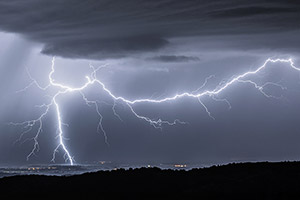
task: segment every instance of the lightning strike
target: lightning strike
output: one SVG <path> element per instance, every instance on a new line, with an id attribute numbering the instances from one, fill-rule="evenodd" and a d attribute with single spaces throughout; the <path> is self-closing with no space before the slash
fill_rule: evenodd
<path id="1" fill-rule="evenodd" d="M 46 108 L 39 117 L 35 119 L 19 123 L 10 123 L 11 125 L 22 126 L 25 130 L 21 134 L 17 141 L 20 141 L 24 135 L 31 131 L 36 124 L 38 129 L 35 136 L 30 139 L 34 141 L 33 150 L 27 155 L 27 160 L 39 151 L 38 137 L 42 131 L 43 119 L 49 112 L 51 107 L 55 108 L 57 124 L 57 130 L 59 142 L 53 153 L 52 161 L 55 162 L 56 153 L 61 149 L 63 149 L 65 161 L 68 162 L 72 165 L 74 164 L 74 160 L 64 142 L 65 138 L 64 137 L 63 125 L 59 102 L 57 101 L 57 97 L 67 93 L 78 92 L 81 94 L 82 98 L 87 106 L 94 106 L 97 114 L 99 117 L 99 121 L 97 129 L 97 132 L 102 132 L 104 136 L 105 142 L 108 146 L 107 134 L 102 124 L 103 120 L 103 116 L 100 111 L 99 106 L 99 101 L 90 100 L 85 96 L 83 92 L 88 86 L 96 84 L 99 85 L 102 90 L 111 97 L 114 103 L 112 106 L 112 110 L 115 116 L 122 121 L 121 117 L 115 110 L 117 103 L 122 103 L 126 105 L 135 117 L 148 123 L 155 128 L 161 129 L 163 125 L 187 124 L 177 119 L 172 122 L 167 121 L 160 118 L 156 120 L 150 118 L 139 114 L 135 111 L 133 106 L 140 103 L 157 104 L 176 100 L 184 97 L 195 98 L 204 108 L 210 118 L 215 119 L 211 114 L 211 113 L 201 99 L 202 97 L 207 96 L 216 101 L 221 101 L 227 103 L 230 110 L 231 105 L 227 99 L 221 99 L 217 96 L 235 83 L 243 83 L 252 85 L 263 95 L 268 98 L 280 98 L 264 92 L 266 87 L 271 85 L 285 90 L 286 88 L 278 83 L 268 82 L 264 84 L 260 85 L 250 79 L 250 76 L 257 74 L 267 67 L 269 63 L 284 63 L 296 71 L 300 71 L 300 68 L 296 67 L 291 59 L 273 59 L 269 58 L 258 68 L 252 71 L 248 71 L 242 74 L 235 76 L 227 81 L 222 81 L 214 90 L 202 90 L 207 84 L 210 79 L 216 77 L 213 75 L 207 77 L 202 85 L 197 89 L 191 92 L 192 93 L 187 92 L 164 98 L 144 98 L 131 100 L 124 97 L 113 94 L 103 82 L 97 78 L 97 72 L 108 65 L 101 66 L 96 68 L 90 64 L 90 68 L 93 70 L 90 76 L 85 76 L 86 82 L 80 87 L 72 87 L 59 83 L 52 77 L 55 72 L 55 58 L 52 58 L 51 70 L 48 76 L 49 84 L 45 87 L 43 87 L 32 77 L 27 68 L 27 73 L 31 81 L 29 85 L 16 92 L 23 92 L 33 85 L 44 91 L 51 87 L 57 88 L 58 92 L 53 96 L 52 96 L 49 104 L 44 104 L 37 107 Z"/>
<path id="2" fill-rule="evenodd" d="M 201 101 L 200 97 L 197 98 L 199 103 L 203 106 L 206 112 L 211 119 L 215 120 L 215 119 L 211 114 L 211 113 L 204 103 Z"/>

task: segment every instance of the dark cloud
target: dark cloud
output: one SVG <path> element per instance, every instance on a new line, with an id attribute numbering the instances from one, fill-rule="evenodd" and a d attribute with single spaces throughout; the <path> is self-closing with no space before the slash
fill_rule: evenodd
<path id="1" fill-rule="evenodd" d="M 274 31 L 291 31 L 299 29 L 300 12 L 300 4 L 296 1 L 271 1 L 267 0 L 239 1 L 235 0 L 225 1 L 218 0 L 214 1 L 204 0 L 199 1 L 193 0 L 186 1 L 176 0 L 165 0 L 157 1 L 135 0 L 126 1 L 122 0 L 111 1 L 107 0 L 88 0 L 84 1 L 78 0 L 40 0 L 1 0 L 0 5 L 0 30 L 19 33 L 30 39 L 45 44 L 42 53 L 74 58 L 91 58 L 95 59 L 123 57 L 129 55 L 152 51 L 165 47 L 172 38 L 180 37 L 239 34 L 268 34 Z M 255 41 L 251 43 L 260 43 Z"/>
<path id="2" fill-rule="evenodd" d="M 87 58 L 91 59 L 112 58 L 117 58 L 124 57 L 131 53 L 136 53 L 142 51 L 146 51 L 155 50 L 160 48 L 168 44 L 167 40 L 160 38 L 151 37 L 145 36 L 141 36 L 137 37 L 124 38 L 108 39 L 91 39 L 75 41 L 69 41 L 57 43 L 46 44 L 42 52 L 49 55 L 55 55 L 57 54 L 64 57 L 73 58 Z"/>
<path id="3" fill-rule="evenodd" d="M 150 60 L 162 62 L 182 62 L 199 61 L 201 60 L 197 57 L 193 56 L 187 56 L 179 55 L 181 56 L 173 55 L 159 55 L 161 56 L 157 56 L 149 58 L 147 59 Z"/>
<path id="4" fill-rule="evenodd" d="M 292 15 L 297 14 L 300 10 L 299 8 L 293 7 L 277 7 L 255 6 L 251 6 L 249 7 L 241 7 L 225 9 L 217 11 L 212 12 L 211 15 L 217 18 L 233 18 L 248 17 L 252 17 L 260 15 L 271 16 L 276 17 L 277 14 Z"/>

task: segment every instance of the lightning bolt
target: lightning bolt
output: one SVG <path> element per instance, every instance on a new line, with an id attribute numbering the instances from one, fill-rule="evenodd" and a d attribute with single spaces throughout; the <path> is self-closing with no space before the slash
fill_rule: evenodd
<path id="1" fill-rule="evenodd" d="M 88 87 L 92 85 L 98 85 L 107 94 L 111 97 L 113 101 L 112 110 L 115 116 L 122 121 L 121 117 L 117 113 L 115 108 L 118 103 L 122 103 L 127 106 L 134 116 L 139 119 L 145 121 L 155 128 L 161 129 L 163 125 L 187 124 L 177 119 L 171 122 L 160 118 L 155 120 L 137 113 L 134 109 L 134 105 L 142 103 L 157 104 L 176 100 L 182 98 L 195 98 L 204 108 L 210 118 L 215 119 L 207 107 L 200 98 L 206 96 L 211 97 L 212 100 L 224 102 L 228 104 L 229 110 L 232 106 L 227 99 L 221 99 L 217 96 L 235 83 L 240 83 L 249 84 L 253 86 L 263 95 L 268 98 L 280 98 L 267 93 L 264 89 L 270 85 L 281 88 L 282 90 L 287 89 L 278 83 L 268 82 L 261 85 L 250 79 L 250 76 L 257 74 L 267 67 L 269 63 L 284 63 L 294 70 L 300 71 L 300 69 L 295 66 L 292 59 L 273 59 L 269 58 L 259 67 L 255 69 L 233 77 L 227 81 L 222 81 L 215 89 L 209 90 L 203 90 L 210 79 L 215 78 L 214 75 L 207 77 L 202 85 L 197 89 L 191 92 L 187 92 L 164 98 L 155 98 L 127 99 L 127 98 L 113 94 L 103 82 L 97 78 L 97 72 L 102 68 L 107 67 L 106 65 L 96 68 L 90 64 L 90 68 L 93 70 L 90 76 L 85 76 L 86 81 L 81 87 L 72 87 L 56 82 L 53 76 L 55 72 L 55 57 L 52 58 L 51 70 L 48 76 L 49 82 L 48 86 L 42 87 L 31 75 L 27 69 L 27 73 L 31 81 L 29 85 L 16 92 L 24 92 L 30 87 L 34 85 L 40 89 L 45 91 L 51 88 L 57 88 L 58 90 L 50 99 L 50 103 L 37 106 L 37 107 L 46 109 L 35 119 L 18 123 L 12 123 L 9 124 L 23 126 L 24 130 L 17 141 L 21 141 L 22 137 L 33 129 L 36 125 L 38 128 L 34 137 L 29 139 L 33 140 L 34 142 L 33 148 L 26 158 L 28 159 L 39 151 L 39 146 L 38 139 L 43 127 L 43 119 L 50 111 L 51 106 L 55 108 L 57 124 L 57 134 L 59 142 L 53 153 L 52 161 L 55 162 L 55 158 L 60 149 L 63 149 L 65 161 L 70 163 L 72 165 L 74 164 L 74 160 L 64 142 L 65 141 L 63 127 L 65 124 L 63 123 L 60 109 L 60 105 L 58 101 L 58 97 L 67 93 L 79 92 L 86 105 L 94 107 L 99 118 L 97 132 L 102 132 L 104 136 L 105 142 L 108 145 L 107 135 L 102 123 L 103 117 L 99 108 L 100 101 L 89 100 L 83 92 Z"/>

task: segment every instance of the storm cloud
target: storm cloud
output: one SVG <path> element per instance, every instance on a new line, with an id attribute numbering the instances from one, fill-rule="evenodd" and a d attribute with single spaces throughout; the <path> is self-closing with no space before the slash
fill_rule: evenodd
<path id="1" fill-rule="evenodd" d="M 25 131 L 32 126 L 12 126 L 9 122 L 18 123 L 35 119 L 44 112 L 45 107 L 60 88 L 52 86 L 46 90 L 39 90 L 49 85 L 49 75 L 54 65 L 55 71 L 52 75 L 53 81 L 72 87 L 79 87 L 85 84 L 88 78 L 97 77 L 114 95 L 128 99 L 161 99 L 188 92 L 193 94 L 197 91 L 214 90 L 233 78 L 250 70 L 255 70 L 269 58 L 292 59 L 296 67 L 300 67 L 300 25 L 300 3 L 292 0 L 197 0 L 34 0 L 0 0 L 0 11 L 0 165 L 26 165 L 36 163 L 49 163 L 59 142 L 57 127 L 57 112 L 53 106 L 43 120 L 43 130 L 38 138 L 40 150 L 27 161 L 26 157 L 32 150 L 35 135 L 40 125 L 33 126 L 31 131 Z M 184 97 L 177 100 L 163 103 L 137 103 L 133 108 L 136 113 L 152 120 L 162 119 L 172 122 L 177 119 L 187 123 L 156 129 L 144 120 L 138 119 L 126 103 L 112 98 L 99 84 L 91 85 L 82 92 L 69 92 L 60 95 L 57 99 L 61 112 L 62 122 L 69 125 L 63 127 L 65 143 L 77 163 L 98 163 L 103 160 L 130 163 L 204 163 L 208 164 L 238 161 L 273 161 L 298 159 L 300 153 L 299 136 L 300 89 L 298 73 L 286 63 L 269 63 L 266 69 L 259 73 L 250 75 L 217 95 L 194 98 Z M 57 155 L 56 163 L 65 163 L 64 152 L 61 148 Z M 99 130 L 99 120 L 102 121 L 109 145 L 105 144 L 105 134 Z M 97 102 L 98 108 L 93 105 L 88 106 L 82 95 L 91 101 Z M 249 83 L 254 80 L 258 85 Z"/>
<path id="2" fill-rule="evenodd" d="M 172 45 L 172 38 L 206 37 L 214 35 L 221 36 L 233 35 L 240 36 L 238 40 L 231 36 L 229 43 L 237 48 L 244 47 L 243 43 L 251 43 L 254 48 L 280 48 L 283 43 L 293 44 L 300 39 L 295 36 L 287 42 L 280 36 L 274 37 L 272 32 L 291 32 L 299 30 L 300 6 L 297 1 L 271 1 L 267 0 L 241 1 L 234 0 L 228 1 L 191 0 L 187 1 L 175 0 L 148 1 L 144 0 L 132 0 L 128 1 L 118 0 L 113 1 L 105 0 L 88 0 L 84 1 L 78 0 L 46 0 L 42 1 L 36 0 L 1 0 L 0 5 L 0 30 L 18 33 L 45 46 L 41 52 L 48 55 L 54 55 L 71 58 L 101 59 L 127 57 L 133 55 L 139 55 L 145 52 L 154 52 Z M 270 35 L 263 40 L 266 45 L 262 45 L 260 40 L 253 39 L 252 35 Z"/>
<path id="3" fill-rule="evenodd" d="M 159 55 L 161 56 L 157 56 L 153 57 L 147 59 L 150 60 L 152 60 L 162 62 L 184 62 L 197 61 L 201 60 L 197 57 L 190 56 L 176 55 Z"/>

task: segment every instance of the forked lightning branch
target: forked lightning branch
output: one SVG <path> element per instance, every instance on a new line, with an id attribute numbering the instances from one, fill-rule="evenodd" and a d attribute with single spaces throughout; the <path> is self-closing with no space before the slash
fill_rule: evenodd
<path id="1" fill-rule="evenodd" d="M 260 72 L 267 67 L 272 67 L 272 63 L 281 63 L 283 67 L 288 67 L 299 72 L 300 69 L 295 66 L 292 59 L 273 59 L 269 58 L 259 67 L 252 71 L 248 71 L 242 74 L 236 75 L 231 79 L 226 82 L 219 83 L 213 90 L 204 90 L 208 80 L 214 76 L 207 77 L 202 85 L 198 89 L 191 92 L 186 92 L 168 97 L 159 99 L 151 98 L 131 99 L 113 94 L 109 88 L 100 80 L 97 77 L 97 73 L 102 67 L 94 68 L 91 64 L 92 73 L 88 76 L 86 76 L 86 81 L 81 87 L 72 87 L 55 81 L 53 77 L 55 73 L 55 58 L 52 58 L 51 70 L 48 76 L 49 83 L 46 87 L 42 87 L 28 72 L 28 75 L 31 80 L 30 84 L 18 92 L 26 91 L 30 86 L 35 86 L 46 92 L 51 88 L 56 88 L 57 92 L 52 96 L 50 102 L 42 105 L 37 105 L 45 110 L 40 114 L 38 118 L 18 123 L 11 122 L 10 124 L 18 126 L 22 126 L 23 130 L 18 140 L 21 140 L 24 135 L 32 131 L 36 131 L 34 137 L 30 138 L 33 142 L 33 147 L 27 156 L 27 160 L 38 152 L 40 147 L 38 140 L 43 129 L 43 122 L 44 118 L 50 111 L 51 106 L 55 108 L 57 125 L 58 139 L 58 144 L 53 152 L 52 160 L 54 163 L 57 154 L 59 150 L 63 150 L 65 161 L 73 165 L 75 161 L 71 153 L 65 144 L 64 132 L 66 131 L 63 122 L 60 103 L 58 101 L 58 97 L 70 93 L 79 92 L 83 99 L 88 106 L 94 106 L 95 110 L 99 117 L 99 121 L 97 131 L 103 133 L 106 142 L 108 145 L 107 135 L 105 130 L 102 125 L 103 117 L 99 108 L 99 101 L 89 100 L 84 93 L 85 89 L 92 85 L 98 85 L 97 89 L 102 90 L 110 96 L 114 102 L 112 106 L 112 110 L 115 116 L 121 120 L 120 115 L 116 112 L 115 107 L 118 103 L 122 103 L 130 108 L 129 109 L 135 117 L 148 123 L 155 128 L 160 128 L 164 125 L 186 124 L 178 119 L 171 121 L 158 118 L 159 119 L 152 119 L 144 115 L 139 114 L 134 108 L 134 105 L 142 103 L 146 106 L 149 104 L 162 104 L 169 101 L 175 101 L 180 98 L 195 98 L 205 110 L 209 117 L 214 118 L 206 106 L 201 99 L 206 96 L 210 97 L 213 101 L 224 101 L 231 107 L 229 100 L 218 98 L 218 94 L 226 91 L 231 85 L 239 83 L 246 83 L 251 85 L 259 91 L 263 95 L 268 98 L 278 98 L 270 94 L 265 91 L 265 88 L 270 85 L 284 89 L 286 88 L 277 83 L 271 82 L 266 82 L 261 85 L 253 81 L 253 76 Z"/>

